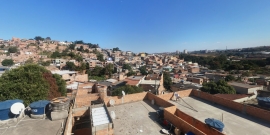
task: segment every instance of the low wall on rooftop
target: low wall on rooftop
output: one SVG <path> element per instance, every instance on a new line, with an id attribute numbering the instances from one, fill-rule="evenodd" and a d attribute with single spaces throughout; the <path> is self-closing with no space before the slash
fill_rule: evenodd
<path id="1" fill-rule="evenodd" d="M 201 131 L 191 124 L 190 124 L 186 121 L 175 115 L 174 115 L 177 109 L 176 110 L 176 106 L 170 106 L 172 107 L 168 107 L 164 109 L 164 119 L 168 120 L 171 123 L 176 127 L 180 129 L 180 131 L 186 133 L 190 131 L 197 135 L 205 135 L 207 134 Z"/>
<path id="2" fill-rule="evenodd" d="M 144 100 L 146 98 L 147 92 L 141 92 L 143 93 L 130 94 L 123 96 L 125 97 L 121 96 L 109 96 L 104 98 L 104 101 L 105 105 L 110 106 L 110 103 L 109 103 L 111 99 L 115 101 L 114 105 L 117 105 L 125 103 L 140 101 Z"/>
<path id="3" fill-rule="evenodd" d="M 196 134 L 197 135 L 204 135 L 208 134 L 215 135 L 225 135 L 215 129 L 208 126 L 202 122 L 184 113 L 178 109 L 177 109 L 175 105 L 167 101 L 169 100 L 173 97 L 173 93 L 168 93 L 160 95 L 157 96 L 149 92 L 141 92 L 143 93 L 130 94 L 125 96 L 123 101 L 125 101 L 123 103 L 135 102 L 137 101 L 148 100 L 152 101 L 153 99 L 155 104 L 161 107 L 164 107 L 164 119 L 168 120 L 170 122 L 182 132 L 186 132 L 185 133 L 190 131 Z M 115 105 L 119 105 L 122 104 L 122 96 L 114 96 L 110 97 L 106 97 L 104 100 L 105 105 L 110 106 L 109 102 L 112 98 L 115 102 Z M 193 90 L 189 89 L 189 90 L 180 91 L 176 92 L 178 93 L 180 97 L 187 97 L 192 95 L 193 91 Z"/>
<path id="4" fill-rule="evenodd" d="M 218 97 L 214 95 L 196 90 L 193 90 L 192 93 L 193 96 L 198 97 L 205 100 L 215 103 L 229 108 L 252 116 L 270 122 L 270 111 L 269 111 L 255 107 L 248 105 L 243 104 L 232 101 L 224 98 Z"/>
<path id="5" fill-rule="evenodd" d="M 201 131 L 207 134 L 208 135 L 226 135 L 224 134 L 213 128 L 212 128 L 199 120 L 195 119 L 197 118 L 192 117 L 189 115 L 183 112 L 178 109 L 176 109 L 175 114 L 177 116 L 182 119 L 188 123 L 192 125 Z"/>
<path id="6" fill-rule="evenodd" d="M 180 97 L 189 97 L 191 95 L 192 91 L 192 89 L 188 89 L 188 90 L 177 91 L 176 93 L 178 93 Z M 157 96 L 160 97 L 165 100 L 167 101 L 171 99 L 174 95 L 173 96 L 174 92 L 170 93 L 167 93 L 160 95 Z"/>
<path id="7" fill-rule="evenodd" d="M 154 103 L 158 105 L 158 106 L 165 107 L 169 107 L 174 106 L 172 103 L 168 102 L 164 99 L 151 93 L 148 93 L 147 95 L 147 99 L 151 101 L 154 100 Z"/>

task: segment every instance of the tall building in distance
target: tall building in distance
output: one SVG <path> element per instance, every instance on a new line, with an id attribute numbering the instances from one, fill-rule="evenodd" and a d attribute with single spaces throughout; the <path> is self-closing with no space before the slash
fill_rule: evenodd
<path id="1" fill-rule="evenodd" d="M 177 50 L 176 53 L 177 54 L 181 53 Z"/>
<path id="2" fill-rule="evenodd" d="M 185 54 L 189 53 L 188 52 L 186 49 L 182 52 Z"/>

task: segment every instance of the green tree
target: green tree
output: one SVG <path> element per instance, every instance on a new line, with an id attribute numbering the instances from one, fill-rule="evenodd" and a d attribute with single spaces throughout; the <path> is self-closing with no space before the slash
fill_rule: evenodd
<path id="1" fill-rule="evenodd" d="M 115 49 L 114 47 L 112 51 L 114 52 L 117 51 L 121 51 L 117 46 Z"/>
<path id="2" fill-rule="evenodd" d="M 103 54 L 99 53 L 98 52 L 97 57 L 98 60 L 103 62 L 104 61 L 105 61 L 103 57 Z"/>
<path id="3" fill-rule="evenodd" d="M 52 53 L 51 58 L 61 58 L 61 53 L 57 51 L 56 51 Z"/>
<path id="4" fill-rule="evenodd" d="M 5 66 L 12 66 L 14 63 L 12 59 L 5 59 L 2 61 L 2 65 Z"/>
<path id="5" fill-rule="evenodd" d="M 230 81 L 234 81 L 236 78 L 232 75 L 228 75 L 225 77 L 225 81 L 228 81 L 226 82 Z"/>
<path id="6" fill-rule="evenodd" d="M 122 91 L 124 91 L 126 95 L 127 94 L 131 94 L 143 92 L 143 89 L 140 87 L 134 86 L 127 85 L 120 87 L 114 90 L 113 89 L 112 95 L 115 96 L 122 96 Z"/>
<path id="7" fill-rule="evenodd" d="M 49 66 L 51 62 L 50 61 L 50 60 L 46 61 L 42 61 L 41 64 L 43 66 Z"/>
<path id="8" fill-rule="evenodd" d="M 148 74 L 146 68 L 146 66 L 141 66 L 139 69 L 141 74 L 143 75 L 147 75 Z"/>
<path id="9" fill-rule="evenodd" d="M 32 102 L 45 99 L 50 100 L 56 97 L 63 95 L 65 95 L 65 91 L 61 92 L 59 91 L 56 80 L 58 79 L 53 78 L 51 72 L 47 70 L 43 67 L 35 64 L 27 64 L 29 65 L 20 66 L 19 68 L 13 69 L 4 73 L 0 78 L 0 101 L 2 101 L 10 99 L 22 99 L 26 105 L 28 105 Z"/>
<path id="10" fill-rule="evenodd" d="M 65 69 L 69 70 L 74 71 L 77 69 L 76 65 L 72 62 L 66 62 Z"/>
<path id="11" fill-rule="evenodd" d="M 46 40 L 51 40 L 51 38 L 50 37 L 46 37 Z"/>
<path id="12" fill-rule="evenodd" d="M 69 49 L 74 50 L 75 48 L 75 44 L 70 44 L 69 47 Z"/>
<path id="13" fill-rule="evenodd" d="M 34 62 L 33 58 L 30 58 L 26 60 L 25 63 L 25 64 L 29 64 L 34 63 Z"/>
<path id="14" fill-rule="evenodd" d="M 207 83 L 204 83 L 202 88 L 200 89 L 204 92 L 206 92 L 212 94 L 235 94 L 236 92 L 234 88 L 232 86 L 228 85 L 226 81 L 224 80 L 219 80 L 219 81 L 215 83 L 215 82 L 212 81 Z"/>
<path id="15" fill-rule="evenodd" d="M 43 41 L 45 39 L 40 36 L 36 36 L 34 39 L 37 41 Z"/>
<path id="16" fill-rule="evenodd" d="M 16 47 L 12 47 L 8 48 L 8 50 L 9 53 L 14 53 L 18 52 L 18 48 Z"/>
<path id="17" fill-rule="evenodd" d="M 109 76 L 110 78 L 114 70 L 114 68 L 113 64 L 110 63 L 106 65 L 104 69 L 104 74 Z"/>
<path id="18" fill-rule="evenodd" d="M 62 79 L 60 75 L 56 74 L 53 74 L 53 79 L 54 77 L 56 79 L 56 83 L 58 87 L 58 91 L 60 92 L 62 96 L 66 96 L 66 90 L 67 92 L 66 88 L 66 84 L 65 80 Z"/>
<path id="19" fill-rule="evenodd" d="M 132 71 L 132 69 L 130 65 L 128 64 L 123 64 L 122 69 L 126 69 L 127 70 Z"/>
<path id="20" fill-rule="evenodd" d="M 1 45 L 0 48 L 4 48 L 5 46 L 6 45 Z"/>
<path id="21" fill-rule="evenodd" d="M 127 74 L 128 77 L 131 76 L 135 75 L 136 73 L 133 71 L 129 71 Z"/>
<path id="22" fill-rule="evenodd" d="M 95 66 L 93 70 L 90 72 L 89 76 L 99 76 L 103 75 L 102 71 L 103 73 L 103 68 L 98 66 Z"/>
<path id="23" fill-rule="evenodd" d="M 164 72 L 163 75 L 163 84 L 166 90 L 170 90 L 170 86 L 172 85 L 172 81 L 170 77 L 170 74 L 168 72 Z"/>
<path id="24" fill-rule="evenodd" d="M 78 55 L 75 55 L 75 60 L 79 62 L 82 62 L 83 60 L 82 56 Z"/>

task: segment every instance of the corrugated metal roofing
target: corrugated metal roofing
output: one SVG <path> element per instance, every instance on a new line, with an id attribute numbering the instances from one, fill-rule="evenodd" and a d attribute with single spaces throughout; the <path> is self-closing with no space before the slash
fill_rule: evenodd
<path id="1" fill-rule="evenodd" d="M 97 126 L 99 125 L 106 124 L 110 123 L 107 112 L 106 111 L 104 107 L 99 107 L 97 108 L 93 108 L 92 110 L 93 126 Z"/>

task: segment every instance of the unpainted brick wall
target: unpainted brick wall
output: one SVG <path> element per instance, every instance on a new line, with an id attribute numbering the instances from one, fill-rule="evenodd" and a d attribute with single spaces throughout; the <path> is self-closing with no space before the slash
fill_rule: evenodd
<path id="1" fill-rule="evenodd" d="M 270 111 L 265 110 L 255 107 L 248 105 L 246 105 L 229 100 L 228 100 L 224 98 L 219 97 L 203 92 L 195 90 L 193 90 L 192 93 L 192 95 L 206 100 L 209 101 L 219 104 L 232 109 L 255 117 L 270 122 Z"/>
<path id="2" fill-rule="evenodd" d="M 188 123 L 192 125 L 201 131 L 209 135 L 226 135 L 224 134 L 213 128 L 212 128 L 204 123 L 198 120 L 183 112 L 178 109 L 176 109 L 175 114 L 177 116 L 182 119 Z"/>
<path id="3" fill-rule="evenodd" d="M 192 91 L 192 89 L 188 89 L 188 90 L 177 91 L 177 93 L 178 93 L 180 97 L 187 97 L 191 95 Z M 167 101 L 171 99 L 172 98 L 174 93 L 167 93 L 165 94 L 159 95 L 157 96 Z"/>
<path id="4" fill-rule="evenodd" d="M 197 135 L 207 135 L 201 131 L 184 120 L 180 118 L 173 114 L 176 112 L 171 112 L 176 110 L 175 106 L 173 106 L 171 107 L 165 108 L 164 111 L 164 119 L 168 120 L 171 123 L 179 129 L 180 129 L 181 132 L 186 133 L 190 131 Z"/>
<path id="5" fill-rule="evenodd" d="M 169 102 L 168 102 L 160 97 L 157 96 L 151 93 L 147 93 L 147 99 L 151 101 L 154 100 L 154 103 L 162 107 L 168 107 L 175 106 Z"/>
<path id="6" fill-rule="evenodd" d="M 91 128 L 82 128 L 84 129 L 79 129 L 74 131 L 74 135 L 89 135 L 90 132 L 91 134 Z"/>
<path id="7" fill-rule="evenodd" d="M 132 94 L 126 95 L 124 96 L 123 103 L 127 103 L 131 102 L 140 101 L 144 100 L 146 98 L 147 92 L 143 92 L 141 93 Z M 110 105 L 109 103 L 111 99 L 115 101 L 115 105 L 122 104 L 122 96 L 110 96 L 112 97 L 108 97 L 104 98 L 104 102 L 107 106 L 111 106 Z"/>
<path id="8" fill-rule="evenodd" d="M 96 131 L 95 134 L 92 135 L 113 135 L 114 132 L 113 129 L 110 128 L 109 130 L 105 129 Z"/>

